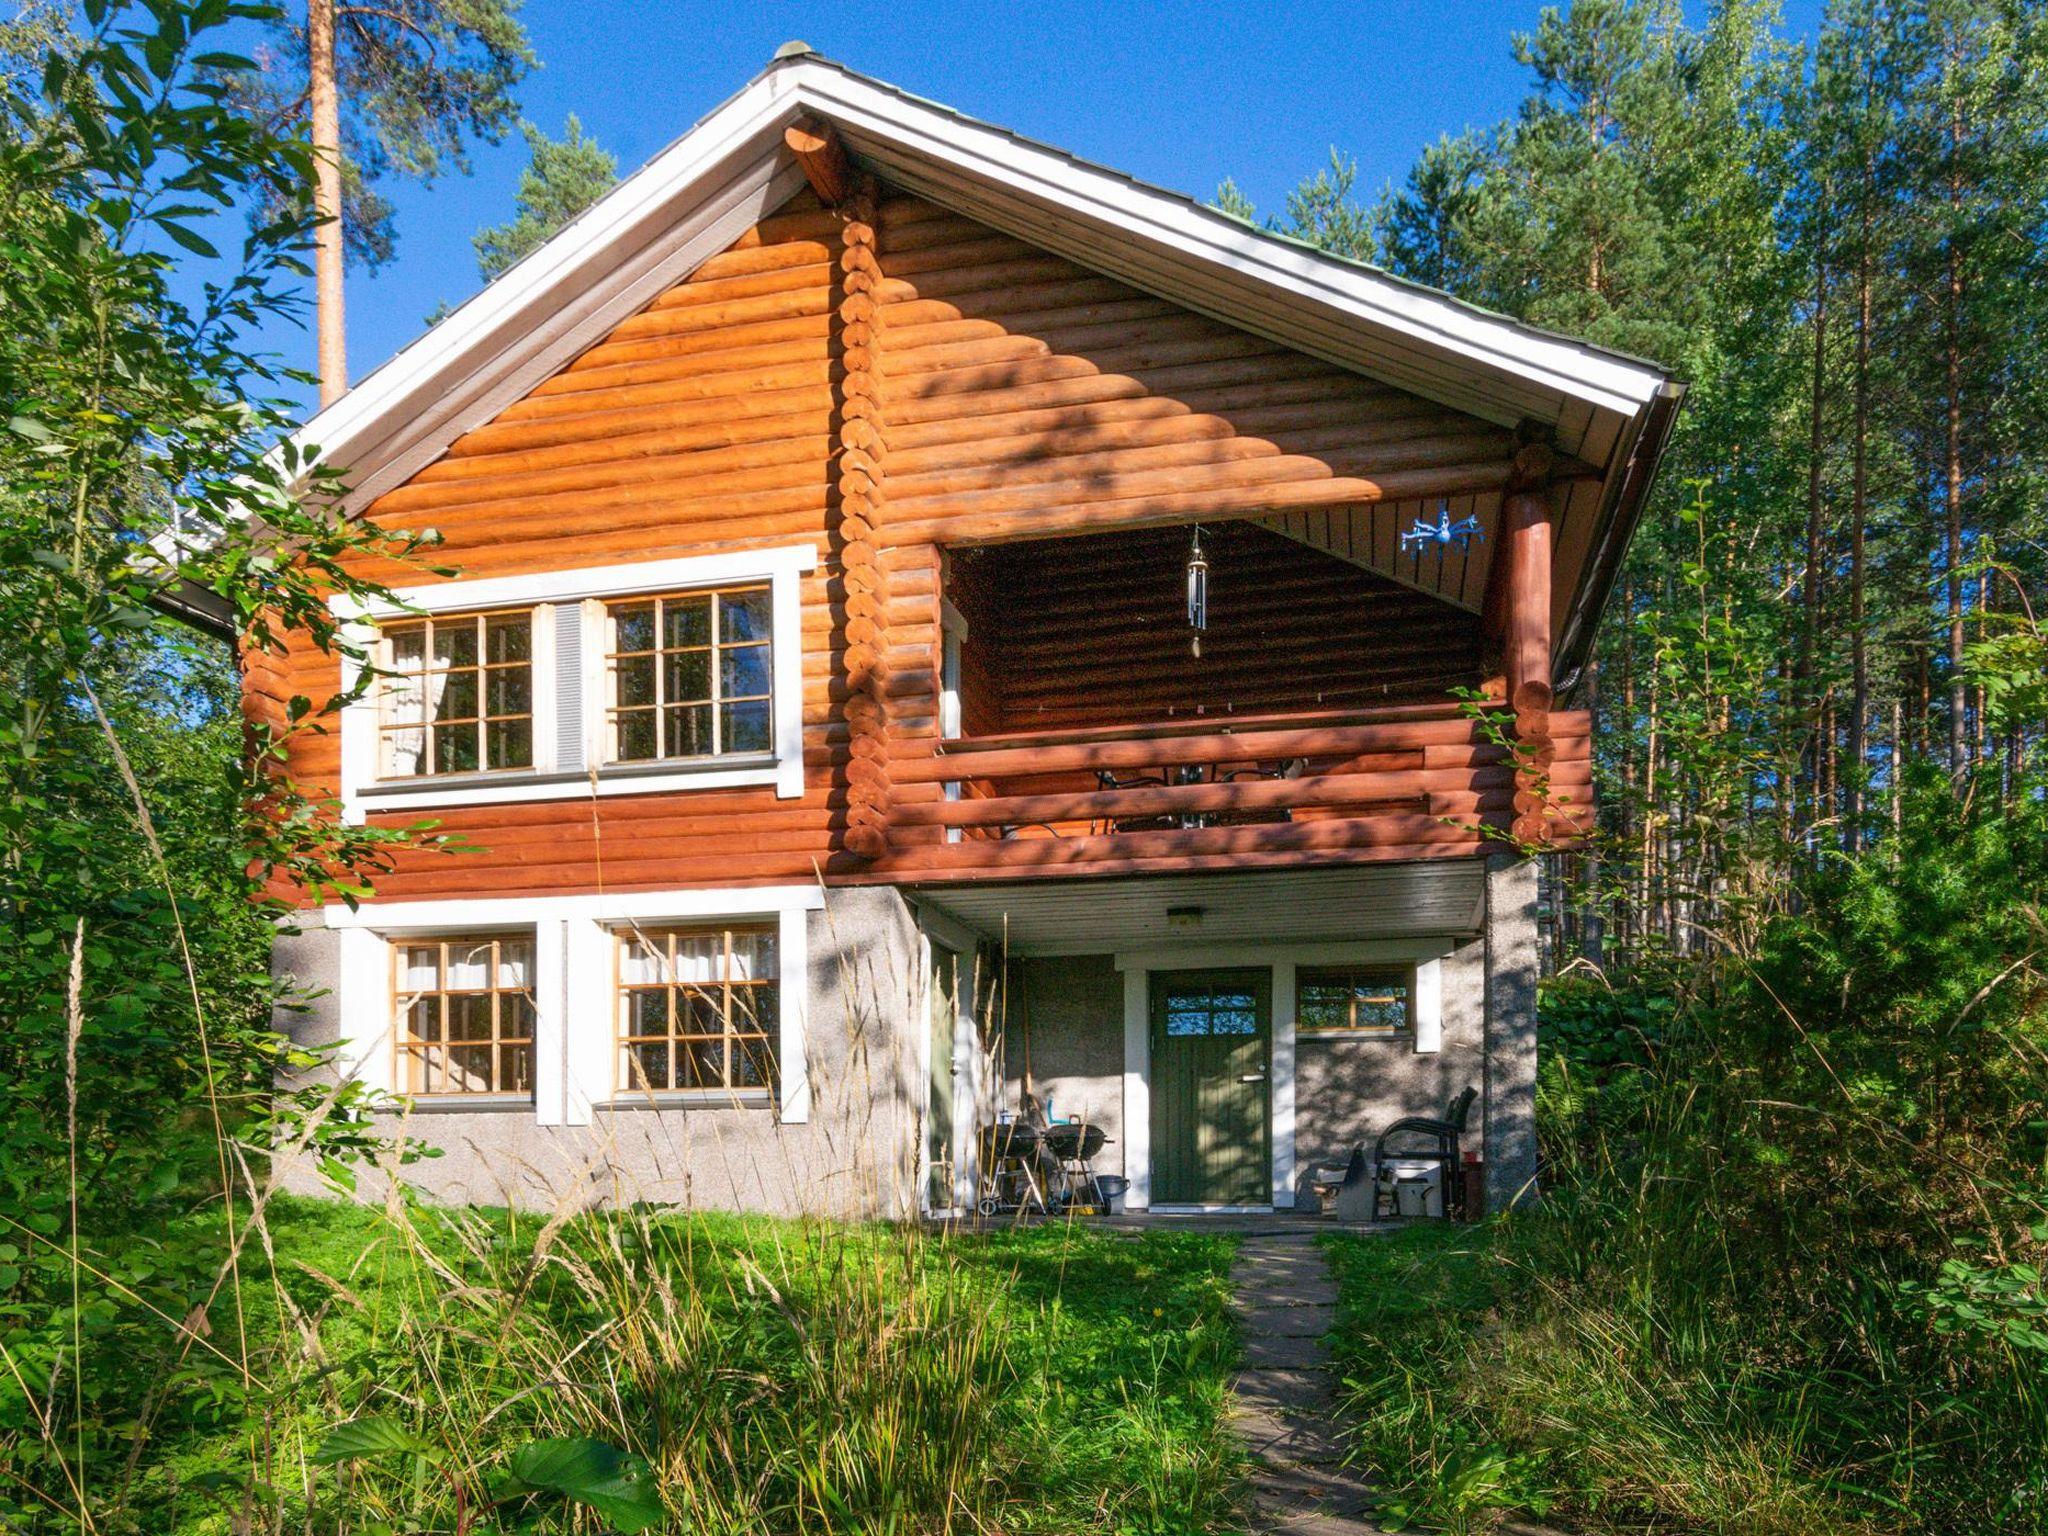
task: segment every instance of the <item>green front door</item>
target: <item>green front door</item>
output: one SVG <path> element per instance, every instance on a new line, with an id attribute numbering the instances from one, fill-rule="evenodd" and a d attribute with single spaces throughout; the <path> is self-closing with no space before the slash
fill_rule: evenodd
<path id="1" fill-rule="evenodd" d="M 1263 1205 L 1270 1202 L 1270 970 L 1209 970 L 1152 973 L 1151 1127 L 1154 1204 Z"/>

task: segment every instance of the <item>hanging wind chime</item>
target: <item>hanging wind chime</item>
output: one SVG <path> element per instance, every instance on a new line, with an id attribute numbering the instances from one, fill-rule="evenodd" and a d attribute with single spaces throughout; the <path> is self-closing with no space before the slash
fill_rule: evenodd
<path id="1" fill-rule="evenodd" d="M 1186 597 L 1187 619 L 1191 632 L 1192 656 L 1201 657 L 1201 637 L 1207 626 L 1208 563 L 1201 541 L 1201 526 L 1196 525 L 1186 567 Z"/>

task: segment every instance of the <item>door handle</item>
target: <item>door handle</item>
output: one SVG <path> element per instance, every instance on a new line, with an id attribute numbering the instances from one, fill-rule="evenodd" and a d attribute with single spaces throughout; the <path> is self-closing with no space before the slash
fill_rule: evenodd
<path id="1" fill-rule="evenodd" d="M 1238 1081 L 1242 1083 L 1254 1083 L 1267 1081 L 1266 1074 L 1261 1073 L 1239 1075 Z"/>

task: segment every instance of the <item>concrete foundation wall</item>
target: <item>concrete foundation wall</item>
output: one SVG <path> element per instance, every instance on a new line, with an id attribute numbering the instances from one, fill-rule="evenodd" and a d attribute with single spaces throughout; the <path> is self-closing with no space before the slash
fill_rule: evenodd
<path id="1" fill-rule="evenodd" d="M 403 1147 L 436 1154 L 401 1166 L 394 1154 L 360 1180 L 364 1198 L 381 1198 L 383 1178 L 395 1172 L 433 1200 L 543 1209 L 651 1201 L 703 1208 L 890 1218 L 914 1211 L 917 1147 L 923 1099 L 924 997 L 917 936 L 906 902 L 888 887 L 832 890 L 824 910 L 808 914 L 807 1055 L 812 1105 L 807 1122 L 786 1124 L 771 1104 L 595 1106 L 590 1125 L 538 1126 L 532 1108 L 417 1107 L 405 1116 L 378 1116 L 375 1129 Z M 324 928 L 277 940 L 273 968 L 307 985 L 335 988 L 339 935 Z M 335 990 L 305 1013 L 280 1015 L 280 1026 L 307 1044 L 332 1043 L 340 1033 Z M 610 999 L 571 999 L 569 1029 L 610 1029 Z M 303 1163 L 288 1174 L 291 1187 L 310 1193 L 327 1192 L 317 1173 Z M 381 974 L 365 984 L 387 986 Z"/>

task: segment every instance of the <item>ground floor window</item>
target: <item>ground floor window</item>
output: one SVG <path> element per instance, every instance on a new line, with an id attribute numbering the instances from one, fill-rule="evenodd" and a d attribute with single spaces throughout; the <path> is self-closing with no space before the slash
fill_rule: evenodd
<path id="1" fill-rule="evenodd" d="M 400 1092 L 423 1097 L 480 1094 L 530 1094 L 533 1086 L 535 999 L 533 989 L 533 942 L 529 933 L 408 940 L 396 949 L 396 1010 Z"/>
<path id="2" fill-rule="evenodd" d="M 1304 1034 L 1388 1036 L 1408 1029 L 1411 1021 L 1412 977 L 1407 969 L 1380 967 L 1301 967 L 1297 972 L 1297 1030 Z"/>
<path id="3" fill-rule="evenodd" d="M 622 1093 L 704 1090 L 733 1092 L 769 1089 L 776 1082 L 780 1011 L 778 937 L 774 925 L 738 925 L 713 928 L 631 929 L 618 934 L 619 1088 Z"/>

